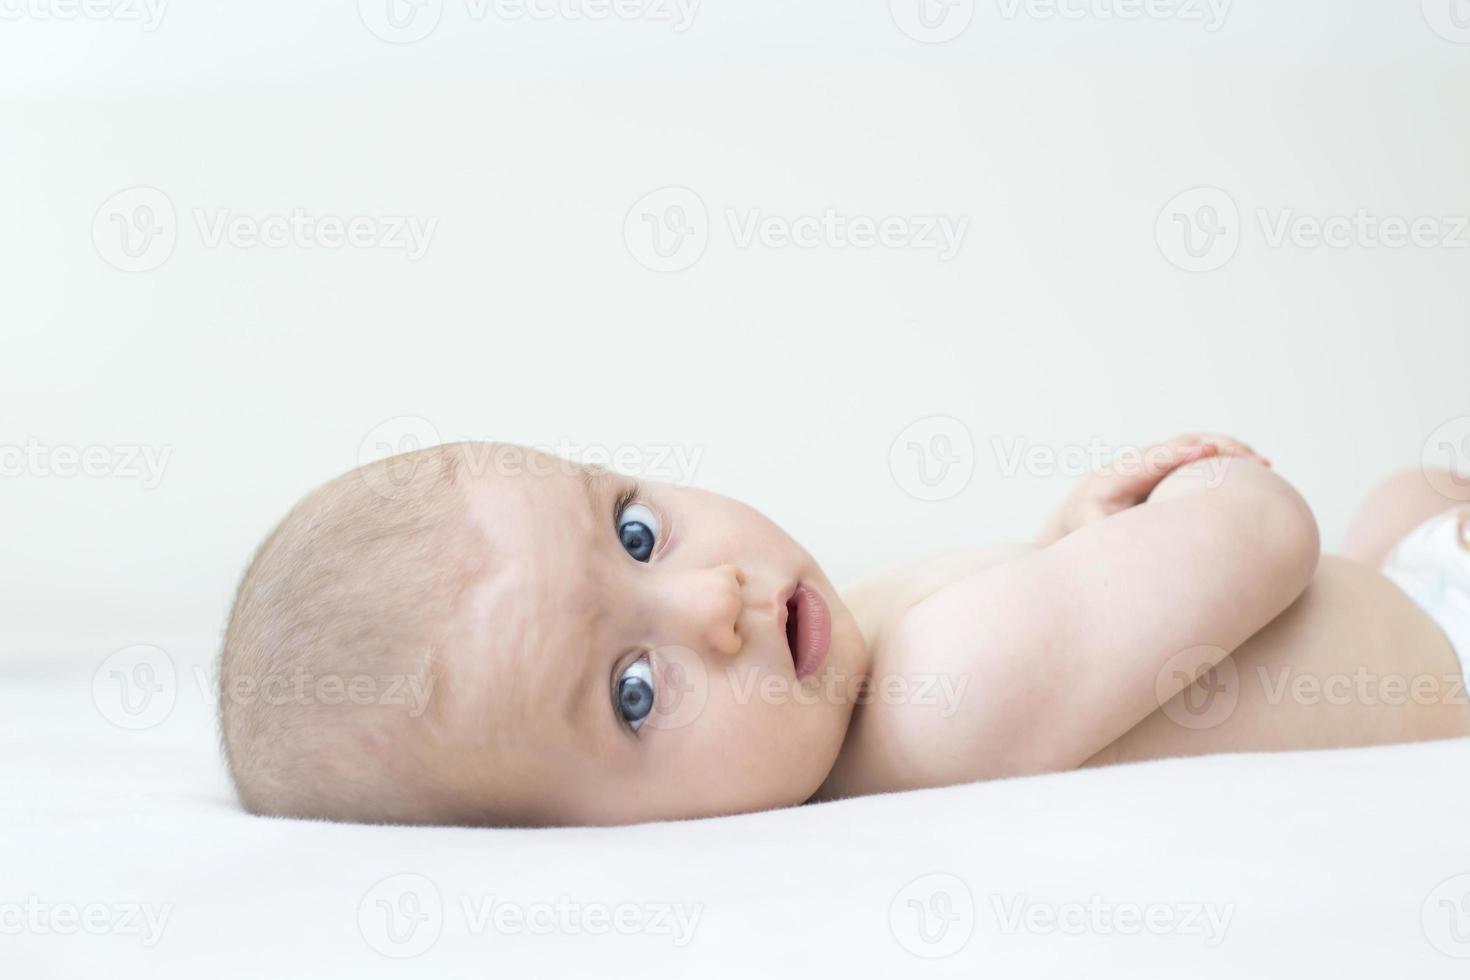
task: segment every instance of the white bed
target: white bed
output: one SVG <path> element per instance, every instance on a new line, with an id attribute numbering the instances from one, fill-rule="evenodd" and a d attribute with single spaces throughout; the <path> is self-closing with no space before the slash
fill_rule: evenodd
<path id="1" fill-rule="evenodd" d="M 856 975 L 999 977 L 1464 977 L 1469 963 L 1470 938 L 1470 740 L 1364 750 L 1182 760 L 873 798 L 728 819 L 603 830 L 485 830 L 346 826 L 252 818 L 236 809 L 217 756 L 206 669 L 183 661 L 155 675 L 161 699 L 128 731 L 99 661 L 11 661 L 0 700 L 4 785 L 0 793 L 0 975 L 8 977 L 378 977 Z"/>

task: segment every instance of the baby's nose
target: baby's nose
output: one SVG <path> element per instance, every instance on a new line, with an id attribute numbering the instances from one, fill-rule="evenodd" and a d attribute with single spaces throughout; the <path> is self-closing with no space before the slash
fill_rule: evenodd
<path id="1" fill-rule="evenodd" d="M 685 607 L 690 629 L 703 646 L 718 654 L 732 656 L 740 652 L 743 640 L 737 627 L 744 609 L 744 592 L 745 576 L 737 566 L 727 564 L 695 573 L 679 598 Z"/>

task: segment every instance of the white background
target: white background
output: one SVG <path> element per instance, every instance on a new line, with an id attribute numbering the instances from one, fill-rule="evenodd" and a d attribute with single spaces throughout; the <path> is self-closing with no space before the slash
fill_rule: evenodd
<path id="1" fill-rule="evenodd" d="M 705 0 L 684 32 L 661 20 L 514 19 L 446 0 L 436 30 L 414 44 L 389 44 L 369 31 L 355 2 L 174 0 L 151 31 L 124 17 L 66 19 L 44 0 L 0 0 L 0 444 L 54 457 L 59 448 L 168 452 L 161 476 L 60 476 L 30 461 L 0 479 L 0 653 L 101 658 L 128 643 L 157 643 L 188 659 L 211 654 L 244 563 L 273 523 L 311 486 L 357 464 L 362 445 L 386 419 L 419 415 L 450 437 L 699 454 L 694 483 L 751 501 L 793 532 L 841 583 L 889 562 L 936 549 L 1028 536 L 1065 491 L 1066 475 L 1007 471 L 998 448 L 1114 446 L 1198 427 L 1247 438 L 1307 493 L 1333 546 L 1362 493 L 1392 469 L 1417 465 L 1435 427 L 1470 413 L 1470 248 L 1271 247 L 1258 215 L 1449 217 L 1470 213 L 1470 40 L 1446 27 L 1451 0 L 1235 2 L 1214 32 L 1196 20 L 1104 17 L 1111 3 L 1070 4 L 1081 20 L 984 1 L 954 40 L 930 45 L 903 33 L 886 2 Z M 849 216 L 947 215 L 970 222 L 959 254 L 945 262 L 929 249 L 738 246 L 725 212 L 797 217 L 830 208 Z M 195 215 L 265 218 L 298 210 L 316 216 L 438 219 L 427 253 L 416 261 L 393 249 L 209 246 Z M 706 252 L 689 269 L 661 274 L 642 266 L 624 235 L 625 218 L 645 194 L 670 185 L 692 188 L 708 211 Z M 934 414 L 960 419 L 973 449 L 974 479 L 940 503 L 916 499 L 890 469 L 890 447 L 905 427 Z M 1174 195 L 1202 185 L 1223 189 L 1239 211 L 1234 258 L 1210 272 L 1181 271 L 1155 227 Z M 93 219 L 114 194 L 140 185 L 163 191 L 177 218 L 177 245 L 156 269 L 125 273 Z"/>

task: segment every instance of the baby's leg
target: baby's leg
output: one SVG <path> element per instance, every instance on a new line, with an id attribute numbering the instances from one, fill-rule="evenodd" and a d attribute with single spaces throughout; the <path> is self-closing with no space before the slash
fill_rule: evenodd
<path id="1" fill-rule="evenodd" d="M 1342 552 L 1344 556 L 1377 569 L 1393 546 L 1411 530 L 1430 518 L 1470 499 L 1470 479 L 1456 476 L 1448 471 L 1414 469 L 1395 474 L 1371 492 L 1359 509 L 1348 531 Z"/>
<path id="2" fill-rule="evenodd" d="M 1207 675 L 1089 761 L 1089 765 L 1211 753 L 1345 747 L 1470 735 L 1470 705 L 1457 656 L 1441 630 L 1409 597 L 1378 572 L 1351 561 L 1324 556 L 1311 586 L 1297 602 L 1240 647 L 1212 675 Z"/>

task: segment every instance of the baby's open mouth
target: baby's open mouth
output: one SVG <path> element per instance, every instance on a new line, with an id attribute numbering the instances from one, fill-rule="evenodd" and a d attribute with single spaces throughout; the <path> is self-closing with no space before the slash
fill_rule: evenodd
<path id="1" fill-rule="evenodd" d="M 799 610 L 794 593 L 786 604 L 786 615 L 785 632 L 789 651 L 795 665 L 797 644 L 796 638 L 799 619 Z"/>
<path id="2" fill-rule="evenodd" d="M 785 633 L 797 680 L 802 680 L 815 674 L 820 668 L 829 650 L 831 618 L 827 603 L 816 590 L 799 583 L 786 602 Z"/>

